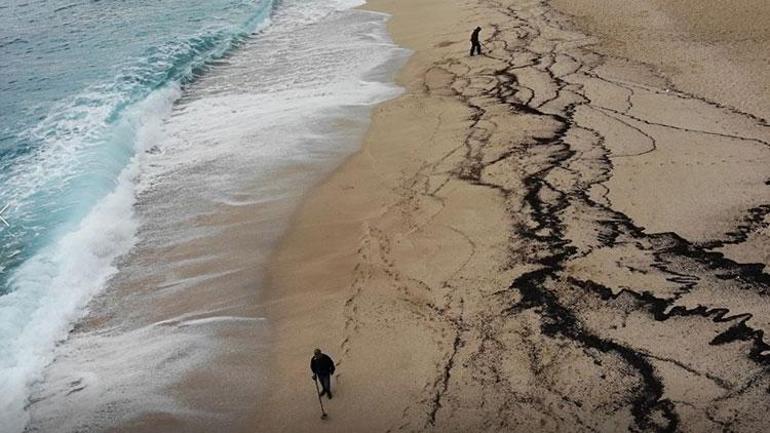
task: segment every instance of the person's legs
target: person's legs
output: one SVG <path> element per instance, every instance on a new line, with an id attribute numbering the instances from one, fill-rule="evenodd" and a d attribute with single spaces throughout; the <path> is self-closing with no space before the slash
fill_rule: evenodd
<path id="1" fill-rule="evenodd" d="M 332 396 L 330 382 L 330 375 L 319 375 L 319 379 L 322 387 L 322 391 L 321 396 L 325 393 L 331 398 Z"/>
<path id="2" fill-rule="evenodd" d="M 476 48 L 477 55 L 481 55 L 481 47 L 480 43 L 476 43 L 478 44 L 475 44 L 475 48 Z"/>
<path id="3" fill-rule="evenodd" d="M 472 43 L 472 45 L 470 51 L 470 56 L 473 56 L 474 54 L 475 48 L 475 44 Z"/>

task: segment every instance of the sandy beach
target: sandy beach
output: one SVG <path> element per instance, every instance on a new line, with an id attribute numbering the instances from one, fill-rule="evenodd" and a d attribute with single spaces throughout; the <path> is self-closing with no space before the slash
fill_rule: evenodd
<path id="1" fill-rule="evenodd" d="M 406 94 L 377 108 L 362 149 L 307 197 L 271 262 L 265 313 L 272 326 L 265 392 L 256 408 L 252 432 L 423 432 L 618 432 L 622 431 L 759 432 L 768 426 L 769 347 L 765 336 L 770 329 L 767 216 L 769 199 L 770 128 L 767 123 L 768 76 L 767 4 L 742 0 L 728 10 L 718 2 L 489 1 L 375 0 L 366 7 L 393 15 L 388 25 L 395 41 L 415 52 L 397 78 Z M 321 347 L 338 362 L 334 399 L 325 403 L 330 418 L 322 422 L 307 363 L 314 347 Z M 483 28 L 484 57 L 468 57 L 468 34 L 477 24 Z"/>
<path id="2" fill-rule="evenodd" d="M 215 173 L 245 179 L 262 167 L 249 165 L 234 173 L 225 163 L 170 172 L 196 187 L 158 185 L 137 199 L 137 212 L 148 222 L 135 249 L 118 263 L 119 272 L 62 344 L 30 401 L 28 432 L 384 432 L 684 432 L 764 432 L 770 424 L 770 274 L 770 74 L 770 5 L 764 0 L 650 0 L 371 0 L 363 8 L 379 13 L 338 22 L 382 31 L 382 12 L 391 15 L 387 26 L 394 43 L 413 52 L 395 78 L 404 93 L 376 107 L 359 150 L 331 171 L 353 149 L 329 147 L 323 157 L 272 168 L 214 211 L 179 220 L 164 217 L 174 210 L 171 198 L 190 197 Z M 332 400 L 323 399 L 329 418 L 322 420 L 308 361 L 317 346 L 337 361 Z M 325 126 L 354 147 L 367 122 L 365 102 L 352 102 L 361 117 Z M 221 117 L 238 112 L 237 124 L 252 123 L 247 99 L 235 108 L 230 100 L 215 104 Z M 252 70 L 270 63 L 248 58 L 231 69 L 259 83 Z M 207 94 L 193 94 L 177 103 L 171 124 Z M 469 57 L 469 35 L 479 25 L 484 55 Z M 293 53 L 303 27 L 292 27 L 280 41 Z M 213 115 L 203 106 L 194 126 L 205 134 Z M 232 129 L 249 143 L 277 137 Z M 360 31 L 354 36 L 385 47 L 390 42 Z M 200 80 L 219 85 L 229 80 L 211 73 Z M 295 66 L 298 78 L 308 76 L 309 61 Z M 327 34 L 308 32 L 305 44 Z M 280 195 L 261 201 L 273 185 Z"/>

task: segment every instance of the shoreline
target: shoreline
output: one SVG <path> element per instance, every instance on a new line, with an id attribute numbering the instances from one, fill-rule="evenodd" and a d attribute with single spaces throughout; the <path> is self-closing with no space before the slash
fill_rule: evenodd
<path id="1" fill-rule="evenodd" d="M 673 89 L 645 64 L 603 56 L 593 50 L 596 40 L 579 33 L 544 3 L 508 1 L 483 3 L 374 1 L 364 6 L 393 15 L 387 25 L 395 42 L 415 52 L 396 79 L 407 93 L 376 108 L 363 147 L 304 199 L 270 264 L 267 318 L 274 324 L 266 396 L 256 411 L 253 424 L 260 431 L 562 431 L 568 425 L 576 431 L 717 431 L 729 424 L 738 431 L 758 431 L 765 422 L 763 388 L 770 380 L 764 372 L 770 306 L 760 294 L 766 283 L 761 269 L 715 254 L 719 245 L 740 249 L 746 257 L 760 257 L 765 238 L 745 244 L 746 237 L 760 236 L 765 226 L 741 222 L 770 198 L 765 190 L 768 132 L 756 118 Z M 307 363 L 314 347 L 320 347 L 338 361 L 334 400 L 325 404 L 330 419 L 321 423 Z M 467 58 L 467 33 L 481 23 L 487 57 Z M 661 198 L 661 188 L 671 195 L 660 212 L 649 215 L 643 211 Z M 685 164 L 694 158 L 721 171 L 698 171 Z M 701 187 L 670 190 L 670 185 L 687 185 L 689 176 Z M 718 151 L 727 144 L 750 161 Z M 724 205 L 719 201 L 736 194 L 738 198 Z M 731 234 L 737 225 L 744 234 Z"/>
<path id="2" fill-rule="evenodd" d="M 409 388 L 402 377 L 398 387 L 389 387 L 383 374 L 368 375 L 368 384 L 346 374 L 348 360 L 339 353 L 339 343 L 344 341 L 344 331 L 351 323 L 340 323 L 339 317 L 350 317 L 345 310 L 350 304 L 350 294 L 345 288 L 360 278 L 362 270 L 357 260 L 368 254 L 358 246 L 362 232 L 361 221 L 380 212 L 379 202 L 399 199 L 386 190 L 399 174 L 386 172 L 387 178 L 380 179 L 377 170 L 372 170 L 370 162 L 381 157 L 404 162 L 402 153 L 408 146 L 386 139 L 387 131 L 402 122 L 400 118 L 376 127 L 389 112 L 398 112 L 405 100 L 410 100 L 422 85 L 413 75 L 425 60 L 416 58 L 419 48 L 393 30 L 399 14 L 394 10 L 404 4 L 373 0 L 360 8 L 390 14 L 387 26 L 395 43 L 414 52 L 396 76 L 396 83 L 405 89 L 405 94 L 376 106 L 372 116 L 370 126 L 358 152 L 351 156 L 307 196 L 294 216 L 269 267 L 269 283 L 265 293 L 271 306 L 267 316 L 274 325 L 270 370 L 278 373 L 265 386 L 272 391 L 260 405 L 253 423 L 266 431 L 308 431 L 312 429 L 335 431 L 376 431 L 386 429 L 388 418 L 382 412 L 392 415 L 401 410 L 395 403 L 401 398 L 411 398 L 402 388 Z M 329 350 L 339 367 L 333 385 L 336 397 L 327 407 L 332 423 L 318 425 L 317 403 L 307 364 L 315 346 Z M 450 14 L 456 6 L 432 1 L 424 5 L 412 5 L 406 9 L 422 8 L 423 13 L 433 6 L 442 18 Z M 334 403 L 343 399 L 353 399 L 353 419 L 340 420 Z M 452 128 L 457 132 L 463 131 L 463 119 L 467 114 L 460 106 L 441 107 L 440 111 L 450 113 L 458 125 Z M 355 419 L 358 410 L 376 406 L 378 413 L 368 413 L 364 419 Z M 308 337 L 312 329 L 320 329 L 331 327 L 326 336 Z M 393 144 L 396 150 L 379 155 L 372 154 L 375 141 L 379 151 Z M 326 203 L 338 204 L 341 193 L 346 203 L 342 209 L 331 209 Z M 389 399 L 377 401 L 377 393 L 387 392 Z M 366 361 L 375 363 L 382 354 L 372 354 Z M 369 395 L 354 392 L 355 388 L 373 390 Z M 307 280 L 316 281 L 312 287 L 300 285 Z M 432 131 L 412 131 L 421 137 Z M 287 373 L 292 377 L 288 384 L 281 373 Z M 293 270 L 298 264 L 303 264 L 301 273 Z M 413 335 L 414 341 L 420 341 L 419 336 Z M 368 239 L 366 247 L 374 247 Z"/>
<path id="3" fill-rule="evenodd" d="M 56 348 L 55 361 L 46 368 L 44 381 L 34 386 L 29 431 L 151 431 L 249 431 L 248 421 L 263 389 L 261 362 L 268 350 L 266 344 L 268 331 L 261 299 L 265 261 L 302 194 L 324 177 L 358 147 L 358 137 L 365 132 L 372 106 L 397 91 L 388 79 L 403 52 L 388 39 L 381 14 L 359 12 L 325 3 L 308 5 L 297 2 L 284 5 L 270 27 L 188 87 L 164 127 L 163 141 L 146 156 L 158 173 L 139 197 L 136 208 L 142 219 L 138 245 L 120 261 L 119 270 L 106 289 L 90 302 L 84 317 L 75 323 L 67 341 Z M 307 47 L 330 47 L 336 58 L 329 58 L 326 50 L 297 50 L 290 45 L 304 42 Z M 283 74 L 274 75 L 276 51 L 286 65 Z M 330 76 L 306 75 L 307 65 L 316 65 Z M 331 45 L 339 37 L 347 38 L 344 46 Z M 274 51 L 262 49 L 269 43 Z M 290 81 L 297 86 L 280 86 Z"/>

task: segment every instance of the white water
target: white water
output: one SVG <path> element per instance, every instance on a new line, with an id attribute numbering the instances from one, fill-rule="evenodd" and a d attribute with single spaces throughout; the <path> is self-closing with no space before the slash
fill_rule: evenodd
<path id="1" fill-rule="evenodd" d="M 161 120 L 171 109 L 173 102 L 181 95 L 178 88 L 170 87 L 157 92 L 128 112 L 119 128 L 137 137 L 135 143 L 137 155 L 121 173 L 114 190 L 92 209 L 75 229 L 25 262 L 14 274 L 11 283 L 18 289 L 0 298 L 0 333 L 16 337 L 5 341 L 0 359 L 0 432 L 21 431 L 29 419 L 25 410 L 27 390 L 30 383 L 40 378 L 41 369 L 52 360 L 54 344 L 66 337 L 73 319 L 77 318 L 91 297 L 100 290 L 116 270 L 113 264 L 116 258 L 126 253 L 134 245 L 137 223 L 133 216 L 133 208 L 135 201 L 135 183 L 145 150 L 159 141 Z"/>

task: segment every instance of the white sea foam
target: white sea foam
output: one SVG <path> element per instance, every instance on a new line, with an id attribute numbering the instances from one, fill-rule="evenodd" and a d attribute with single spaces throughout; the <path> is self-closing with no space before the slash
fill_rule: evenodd
<path id="1" fill-rule="evenodd" d="M 133 247 L 137 224 L 132 216 L 135 199 L 135 182 L 144 150 L 160 140 L 159 135 L 161 120 L 170 110 L 173 103 L 180 95 L 180 90 L 173 86 L 158 91 L 126 113 L 118 129 L 135 137 L 137 154 L 119 176 L 114 190 L 93 208 L 75 229 L 25 262 L 13 275 L 10 283 L 14 291 L 0 298 L 0 331 L 4 336 L 0 356 L 0 432 L 21 432 L 29 419 L 24 409 L 27 403 L 28 386 L 39 378 L 43 367 L 52 360 L 54 344 L 66 337 L 73 320 L 81 314 L 84 306 L 115 272 L 114 260 Z"/>
<path id="2" fill-rule="evenodd" d="M 209 316 L 204 318 L 181 320 L 178 319 L 174 320 L 168 320 L 156 323 L 155 325 L 162 326 L 168 326 L 170 325 L 180 327 L 216 324 L 226 324 L 240 322 L 259 322 L 265 320 L 264 318 L 258 317 L 219 316 Z"/>

